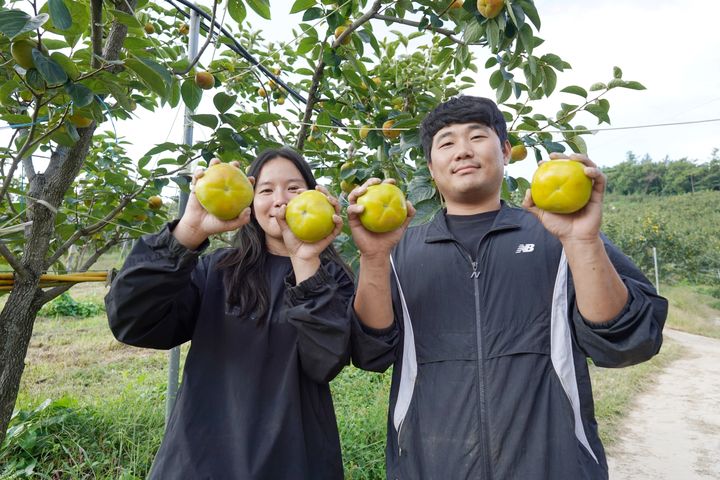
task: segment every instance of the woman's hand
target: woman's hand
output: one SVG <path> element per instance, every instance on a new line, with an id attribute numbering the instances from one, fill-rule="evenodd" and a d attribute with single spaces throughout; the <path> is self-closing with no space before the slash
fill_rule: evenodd
<path id="1" fill-rule="evenodd" d="M 303 260 L 309 260 L 315 257 L 319 257 L 320 253 L 328 247 L 342 230 L 343 221 L 340 215 L 340 205 L 337 199 L 331 195 L 325 187 L 318 185 L 315 189 L 325 195 L 335 210 L 333 217 L 333 221 L 335 225 L 334 229 L 329 235 L 315 243 L 307 243 L 297 238 L 287 224 L 285 217 L 287 205 L 282 206 L 275 217 L 282 232 L 284 243 L 288 251 L 288 256 Z"/>
<path id="2" fill-rule="evenodd" d="M 236 230 L 250 221 L 250 206 L 243 210 L 237 218 L 225 221 L 213 216 L 202 207 L 195 194 L 194 188 L 198 180 L 203 177 L 205 169 L 198 167 L 193 175 L 190 193 L 184 214 L 173 232 L 176 239 L 187 248 L 194 250 L 200 245 L 211 235 Z M 221 162 L 217 158 L 210 161 L 210 166 Z M 233 166 L 240 168 L 239 162 L 230 162 Z M 248 177 L 249 181 L 254 185 L 255 178 Z"/>

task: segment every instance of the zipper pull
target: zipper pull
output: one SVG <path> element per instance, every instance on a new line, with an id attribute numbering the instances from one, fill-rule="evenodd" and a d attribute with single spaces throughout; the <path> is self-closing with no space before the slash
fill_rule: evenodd
<path id="1" fill-rule="evenodd" d="M 478 263 L 473 261 L 472 264 L 473 271 L 470 276 L 470 278 L 475 278 L 475 279 L 479 278 L 480 272 L 477 271 L 477 269 Z"/>

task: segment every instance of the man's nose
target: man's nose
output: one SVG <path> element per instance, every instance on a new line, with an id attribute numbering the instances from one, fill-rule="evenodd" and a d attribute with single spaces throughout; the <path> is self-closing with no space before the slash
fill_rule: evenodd
<path id="1" fill-rule="evenodd" d="M 455 154 L 456 158 L 461 159 L 467 158 L 473 156 L 473 151 L 471 147 L 471 143 L 465 139 L 461 139 L 456 142 L 456 150 Z"/>

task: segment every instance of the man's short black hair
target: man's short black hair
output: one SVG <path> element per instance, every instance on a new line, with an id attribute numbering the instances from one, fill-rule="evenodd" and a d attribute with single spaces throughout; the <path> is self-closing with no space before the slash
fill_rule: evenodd
<path id="1" fill-rule="evenodd" d="M 506 122 L 495 102 L 487 98 L 471 96 L 457 96 L 439 105 L 425 117 L 420 128 L 421 141 L 427 162 L 431 161 L 431 150 L 433 138 L 438 131 L 449 125 L 477 122 L 493 129 L 498 136 L 502 146 L 508 138 Z"/>

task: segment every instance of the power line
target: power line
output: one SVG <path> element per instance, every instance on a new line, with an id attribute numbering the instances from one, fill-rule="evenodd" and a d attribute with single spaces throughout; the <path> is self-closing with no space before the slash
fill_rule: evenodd
<path id="1" fill-rule="evenodd" d="M 714 118 L 712 119 L 695 120 L 680 122 L 675 122 L 651 124 L 629 126 L 617 127 L 575 129 L 561 130 L 542 130 L 542 132 L 551 133 L 583 133 L 603 131 L 629 130 L 634 129 L 650 128 L 670 126 L 674 126 L 695 124 L 716 122 L 720 121 L 720 118 Z M 538 133 L 541 131 L 526 130 L 513 130 L 512 132 Z"/>

